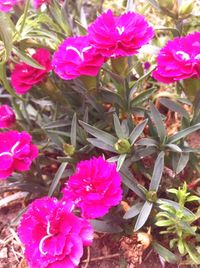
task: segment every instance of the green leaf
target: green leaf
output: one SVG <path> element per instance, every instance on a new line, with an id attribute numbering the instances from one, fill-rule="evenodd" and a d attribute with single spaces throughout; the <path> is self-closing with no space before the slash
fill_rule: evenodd
<path id="1" fill-rule="evenodd" d="M 146 222 L 151 212 L 153 205 L 153 203 L 148 203 L 150 202 L 146 201 L 143 206 L 138 217 L 134 228 L 134 232 L 138 231 L 139 229 L 143 227 L 143 226 Z"/>
<path id="2" fill-rule="evenodd" d="M 117 153 L 115 149 L 113 149 L 115 148 L 111 146 L 107 144 L 106 144 L 102 141 L 98 139 L 94 138 L 87 138 L 87 141 L 93 145 L 95 147 L 97 147 L 103 150 L 109 151 L 112 152 Z"/>
<path id="3" fill-rule="evenodd" d="M 12 22 L 8 14 L 3 12 L 0 12 L 0 35 L 2 42 L 3 40 L 4 46 L 4 50 L 5 48 L 3 55 L 1 52 L 1 60 L 0 58 L 1 63 L 5 63 L 9 58 L 12 50 L 12 45 L 13 27 L 14 27 Z"/>
<path id="4" fill-rule="evenodd" d="M 76 113 L 74 113 L 71 126 L 70 140 L 72 145 L 76 148 L 76 144 L 77 132 L 77 118 Z"/>
<path id="5" fill-rule="evenodd" d="M 172 157 L 172 159 L 173 163 L 172 161 L 173 170 L 174 170 L 176 174 L 179 174 L 186 166 L 189 160 L 189 153 L 185 153 L 179 154 L 174 153 Z"/>
<path id="6" fill-rule="evenodd" d="M 114 123 L 115 131 L 119 139 L 120 138 L 124 138 L 124 135 L 123 130 L 120 123 L 118 116 L 115 114 L 113 114 Z"/>
<path id="7" fill-rule="evenodd" d="M 118 172 L 121 168 L 125 160 L 127 155 L 125 154 L 121 154 L 118 159 L 117 164 L 117 170 Z"/>
<path id="8" fill-rule="evenodd" d="M 117 142 L 117 138 L 108 133 L 105 132 L 82 121 L 79 121 L 79 122 L 81 125 L 85 130 L 85 131 L 89 133 L 100 140 L 109 145 L 112 146 Z"/>
<path id="9" fill-rule="evenodd" d="M 151 138 L 144 138 L 140 139 L 139 141 L 137 141 L 136 145 L 146 146 L 150 147 L 148 146 L 153 146 L 157 147 L 158 146 L 158 142 L 155 140 Z"/>
<path id="10" fill-rule="evenodd" d="M 161 142 L 164 143 L 165 140 L 167 135 L 165 127 L 163 122 L 162 119 L 161 115 L 157 109 L 153 104 L 154 103 L 150 102 L 150 108 L 152 121 L 153 121 L 157 130 L 157 132 Z"/>
<path id="11" fill-rule="evenodd" d="M 199 197 L 194 195 L 189 195 L 191 196 L 187 197 L 186 202 L 188 202 L 199 201 L 200 199 Z"/>
<path id="12" fill-rule="evenodd" d="M 171 143 L 172 143 L 176 142 L 190 134 L 200 129 L 200 123 L 197 124 L 182 130 L 168 138 L 168 142 Z"/>
<path id="13" fill-rule="evenodd" d="M 35 60 L 31 57 L 27 55 L 27 54 L 15 47 L 13 47 L 13 52 L 24 62 L 29 65 L 33 67 L 41 70 L 45 70 L 45 67 L 41 65 Z"/>
<path id="14" fill-rule="evenodd" d="M 184 242 L 184 247 L 185 245 L 186 250 L 188 253 L 190 257 L 197 265 L 200 264 L 200 258 L 199 254 L 196 250 L 194 246 L 190 245 L 187 244 L 189 243 Z"/>
<path id="15" fill-rule="evenodd" d="M 182 153 L 182 151 L 180 147 L 175 144 L 166 144 L 165 147 L 170 149 L 175 152 Z"/>
<path id="16" fill-rule="evenodd" d="M 133 205 L 124 215 L 123 218 L 125 219 L 129 219 L 134 217 L 138 215 L 140 212 L 144 204 L 145 203 L 138 202 L 138 203 Z"/>
<path id="17" fill-rule="evenodd" d="M 159 227 L 164 227 L 168 226 L 173 225 L 173 224 L 172 220 L 168 219 L 170 220 L 159 220 L 154 224 Z"/>
<path id="18" fill-rule="evenodd" d="M 182 116 L 189 120 L 189 115 L 187 111 L 179 104 L 169 99 L 165 98 L 161 98 L 160 101 L 160 103 L 169 109 L 180 114 Z"/>
<path id="19" fill-rule="evenodd" d="M 153 173 L 149 188 L 150 191 L 157 191 L 159 187 L 160 182 L 161 180 L 164 167 L 164 152 L 160 152 L 155 162 Z"/>
<path id="20" fill-rule="evenodd" d="M 136 106 L 137 106 L 148 100 L 149 100 L 150 97 L 154 94 L 157 89 L 156 88 L 153 88 L 146 90 L 141 93 L 134 98 L 132 99 L 132 96 L 131 94 L 129 98 L 131 99 L 131 107 Z"/>
<path id="21" fill-rule="evenodd" d="M 148 121 L 148 119 L 147 119 L 143 121 L 134 128 L 129 137 L 129 139 L 131 142 L 131 146 L 134 144 L 137 139 L 142 133 Z"/>
<path id="22" fill-rule="evenodd" d="M 105 233 L 119 233 L 123 231 L 123 229 L 118 225 L 114 223 L 110 222 L 108 222 L 100 220 L 92 220 L 90 221 L 93 227 L 96 232 Z"/>
<path id="23" fill-rule="evenodd" d="M 178 261 L 178 257 L 166 248 L 161 245 L 155 241 L 152 244 L 153 247 L 156 252 L 165 260 L 170 263 L 177 263 Z"/>
<path id="24" fill-rule="evenodd" d="M 63 163 L 62 163 L 57 171 L 50 187 L 48 194 L 48 196 L 52 196 L 55 190 L 58 185 L 63 173 L 64 173 L 65 170 L 68 164 L 67 162 Z"/>

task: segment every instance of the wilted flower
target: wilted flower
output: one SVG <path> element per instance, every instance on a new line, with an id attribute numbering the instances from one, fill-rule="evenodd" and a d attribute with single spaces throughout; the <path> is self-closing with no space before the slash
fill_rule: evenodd
<path id="1" fill-rule="evenodd" d="M 68 80 L 73 79 L 82 75 L 91 76 L 96 76 L 100 68 L 103 64 L 105 62 L 105 58 L 98 54 L 94 48 L 90 44 L 87 36 L 82 36 L 78 37 L 70 37 L 64 40 L 64 42 L 60 45 L 58 49 L 55 53 L 53 57 L 52 64 L 57 75 L 63 79 Z"/>
<path id="2" fill-rule="evenodd" d="M 44 197 L 33 202 L 29 207 L 27 212 L 23 215 L 18 228 L 18 234 L 22 242 L 25 246 L 25 255 L 30 268 L 62 268 L 60 267 L 72 268 L 77 267 L 83 254 L 83 245 L 89 246 L 92 242 L 93 236 L 93 229 L 89 222 L 84 219 L 75 216 L 72 212 L 74 206 L 72 202 L 68 201 L 59 202 L 56 198 Z"/>
<path id="3" fill-rule="evenodd" d="M 32 0 L 31 2 L 33 7 L 36 9 L 38 9 L 44 4 L 50 3 L 51 0 Z"/>
<path id="4" fill-rule="evenodd" d="M 20 1 L 18 0 L 0 0 L 0 11 L 4 12 L 8 12 Z"/>
<path id="5" fill-rule="evenodd" d="M 64 200 L 72 199 L 75 203 L 77 207 L 81 208 L 82 216 L 88 218 L 94 218 L 104 216 L 112 206 L 118 205 L 122 198 L 121 179 L 119 174 L 116 170 L 116 164 L 108 162 L 101 157 L 97 158 L 92 158 L 94 159 L 79 162 L 75 174 L 70 177 L 63 191 L 64 195 Z"/>
<path id="6" fill-rule="evenodd" d="M 159 54 L 157 58 L 157 69 L 153 73 L 153 77 L 158 80 L 165 83 L 171 83 L 180 80 L 190 78 L 200 78 L 200 32 L 195 32 L 184 37 L 176 38 L 170 41 L 161 49 Z"/>
<path id="7" fill-rule="evenodd" d="M 32 162 L 38 155 L 38 151 L 37 147 L 33 144 L 32 143 L 32 138 L 28 133 L 24 131 L 20 133 L 21 132 L 15 131 L 10 131 L 6 132 L 0 133 L 0 179 L 4 179 L 8 177 L 12 174 L 13 171 L 19 171 L 21 172 L 29 170 L 30 166 Z"/>
<path id="8" fill-rule="evenodd" d="M 15 115 L 12 109 L 12 108 L 7 105 L 1 105 L 0 108 L 0 128 L 8 128 L 12 126 L 15 122 L 16 120 Z"/>
<path id="9" fill-rule="evenodd" d="M 143 16 L 136 13 L 130 12 L 125 13 L 120 16 L 114 16 L 112 11 L 108 9 L 108 11 L 100 16 L 89 26 L 88 31 L 91 44 L 98 50 L 98 52 L 107 57 L 116 57 L 129 56 L 137 53 L 139 48 L 143 45 L 150 41 L 154 34 L 152 27 L 150 27 Z"/>
<path id="10" fill-rule="evenodd" d="M 24 94 L 34 86 L 41 82 L 46 76 L 48 72 L 50 72 L 52 68 L 51 65 L 51 59 L 50 52 L 43 48 L 39 48 L 32 56 L 32 58 L 37 61 L 40 65 L 44 67 L 44 70 L 36 68 L 33 67 L 23 62 L 19 64 L 16 64 L 13 71 L 11 75 L 11 82 L 16 92 L 20 94 Z"/>

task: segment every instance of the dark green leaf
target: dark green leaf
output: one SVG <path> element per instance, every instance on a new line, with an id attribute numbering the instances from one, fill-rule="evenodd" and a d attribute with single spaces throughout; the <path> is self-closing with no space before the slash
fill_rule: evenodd
<path id="1" fill-rule="evenodd" d="M 108 222 L 100 220 L 91 220 L 91 223 L 93 227 L 96 232 L 105 233 L 119 233 L 123 231 L 123 229 L 118 225 L 114 223 L 110 222 Z"/>
<path id="2" fill-rule="evenodd" d="M 150 191 L 157 191 L 159 187 L 160 182 L 161 180 L 164 167 L 164 152 L 160 152 L 155 162 L 153 173 L 149 188 Z"/>
<path id="3" fill-rule="evenodd" d="M 166 144 L 165 147 L 170 149 L 171 150 L 175 152 L 182 153 L 182 151 L 180 147 L 175 144 Z"/>
<path id="4" fill-rule="evenodd" d="M 99 148 L 103 150 L 110 151 L 116 153 L 117 153 L 115 149 L 113 149 L 115 148 L 111 146 L 107 144 L 106 144 L 102 141 L 98 139 L 92 138 L 87 138 L 87 141 L 90 143 L 94 146 Z"/>
<path id="5" fill-rule="evenodd" d="M 140 105 L 142 103 L 145 101 L 149 100 L 150 97 L 154 94 L 157 89 L 153 88 L 150 88 L 152 89 L 149 89 L 145 91 L 144 91 L 137 96 L 131 100 L 131 107 Z M 129 97 L 132 98 L 132 95 Z"/>
<path id="6" fill-rule="evenodd" d="M 146 201 L 143 206 L 138 217 L 134 228 L 134 232 L 138 231 L 139 229 L 143 227 L 143 226 L 146 222 L 151 212 L 153 205 L 153 203 L 148 203 L 150 202 Z"/>
<path id="7" fill-rule="evenodd" d="M 121 168 L 125 160 L 127 155 L 125 154 L 121 154 L 118 159 L 117 164 L 117 170 L 118 172 Z"/>
<path id="8" fill-rule="evenodd" d="M 200 257 L 199 253 L 198 253 L 193 245 L 189 245 L 188 243 L 184 242 L 184 245 L 190 257 L 197 265 L 200 264 Z"/>
<path id="9" fill-rule="evenodd" d="M 115 113 L 113 116 L 114 122 L 115 131 L 119 139 L 120 138 L 124 138 L 124 136 L 123 131 L 118 117 Z"/>
<path id="10" fill-rule="evenodd" d="M 129 219 L 134 217 L 138 215 L 140 212 L 144 204 L 145 203 L 138 202 L 138 203 L 133 205 L 124 215 L 123 218 L 125 219 Z"/>
<path id="11" fill-rule="evenodd" d="M 179 104 L 169 99 L 165 98 L 161 98 L 160 101 L 160 103 L 169 109 L 180 114 L 182 116 L 189 120 L 189 115 L 187 111 Z"/>
<path id="12" fill-rule="evenodd" d="M 130 142 L 131 140 L 131 145 L 133 145 L 137 139 L 142 133 L 148 121 L 148 119 L 145 120 L 136 126 L 131 133 L 129 137 Z"/>
<path id="13" fill-rule="evenodd" d="M 182 130 L 175 134 L 170 137 L 169 136 L 168 142 L 171 143 L 177 142 L 179 140 L 186 137 L 188 135 L 200 129 L 200 123 L 197 124 Z"/>
<path id="14" fill-rule="evenodd" d="M 140 139 L 139 141 L 137 141 L 136 145 L 145 146 L 153 146 L 157 147 L 158 146 L 158 142 L 155 140 L 151 138 L 144 138 Z"/>
<path id="15" fill-rule="evenodd" d="M 76 148 L 76 144 L 77 132 L 77 118 L 76 113 L 74 113 L 71 126 L 70 140 L 72 145 Z"/>
<path id="16" fill-rule="evenodd" d="M 155 241 L 152 244 L 153 247 L 156 252 L 165 260 L 170 263 L 177 263 L 178 261 L 178 257 L 170 251 Z"/>

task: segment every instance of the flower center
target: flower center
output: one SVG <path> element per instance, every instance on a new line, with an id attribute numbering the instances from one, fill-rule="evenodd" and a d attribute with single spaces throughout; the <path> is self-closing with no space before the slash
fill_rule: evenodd
<path id="1" fill-rule="evenodd" d="M 116 28 L 120 36 L 121 35 L 122 35 L 125 29 L 123 25 L 122 27 L 117 26 Z"/>
<path id="2" fill-rule="evenodd" d="M 13 154 L 14 156 L 15 150 L 20 143 L 18 140 L 12 147 L 10 151 L 11 152 L 4 152 L 0 153 L 0 157 L 6 155 L 11 156 L 12 158 Z"/>
<path id="3" fill-rule="evenodd" d="M 190 55 L 187 53 L 183 51 L 178 51 L 177 50 L 176 55 L 180 55 L 183 61 L 184 60 L 189 60 L 190 59 Z"/>
<path id="4" fill-rule="evenodd" d="M 48 220 L 47 225 L 47 231 L 46 229 L 47 235 L 42 238 L 39 244 L 39 250 L 42 255 L 46 255 L 47 253 L 48 252 L 43 250 L 43 245 L 46 239 L 47 239 L 53 236 L 54 235 L 50 233 L 50 223 Z"/>
<path id="5" fill-rule="evenodd" d="M 69 46 L 65 48 L 67 49 L 65 50 L 72 50 L 77 53 L 77 54 L 83 62 L 84 60 L 84 52 L 85 52 L 91 49 L 92 47 L 93 46 L 89 46 L 84 48 L 80 51 L 75 47 L 71 46 Z"/>

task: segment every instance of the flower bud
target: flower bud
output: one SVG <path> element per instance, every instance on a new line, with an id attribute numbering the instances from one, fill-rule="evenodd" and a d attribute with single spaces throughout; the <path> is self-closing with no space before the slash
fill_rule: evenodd
<path id="1" fill-rule="evenodd" d="M 131 145 L 127 139 L 120 139 L 115 143 L 114 147 L 119 154 L 125 154 L 130 152 L 131 146 Z"/>
<path id="2" fill-rule="evenodd" d="M 157 198 L 157 193 L 154 191 L 148 191 L 146 194 L 146 198 L 149 202 L 154 203 L 157 201 L 158 197 Z"/>
<path id="3" fill-rule="evenodd" d="M 75 147 L 73 145 L 65 143 L 64 145 L 63 143 L 63 147 L 65 155 L 70 156 L 74 155 L 75 151 Z"/>
<path id="4" fill-rule="evenodd" d="M 12 108 L 7 105 L 4 105 L 0 106 L 0 128 L 8 128 L 12 126 L 16 121 L 15 115 L 12 109 Z"/>
<path id="5" fill-rule="evenodd" d="M 179 12 L 179 17 L 184 18 L 190 15 L 193 10 L 194 6 L 194 0 L 183 0 L 182 2 L 181 0 L 181 5 L 179 7 L 178 14 Z"/>

